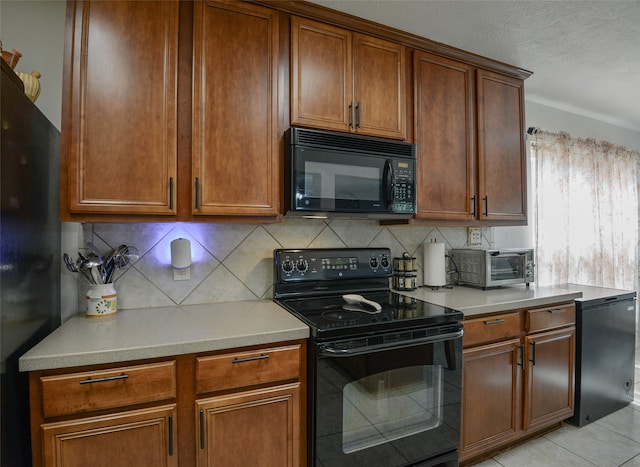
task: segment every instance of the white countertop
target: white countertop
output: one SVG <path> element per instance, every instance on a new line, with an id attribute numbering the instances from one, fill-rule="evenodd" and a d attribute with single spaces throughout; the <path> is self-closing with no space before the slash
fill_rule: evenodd
<path id="1" fill-rule="evenodd" d="M 113 317 L 87 318 L 83 313 L 72 317 L 19 359 L 19 371 L 30 371 L 136 360 L 226 349 L 308 338 L 309 330 L 307 326 L 274 302 L 263 300 L 125 310 L 117 312 Z"/>
<path id="2" fill-rule="evenodd" d="M 436 290 L 426 287 L 421 287 L 414 291 L 408 292 L 403 291 L 402 294 L 439 305 L 455 309 L 463 312 L 465 317 L 526 307 L 539 306 L 565 301 L 571 301 L 582 296 L 582 292 L 579 286 L 568 284 L 557 286 L 537 286 L 532 284 L 528 287 L 523 284 L 486 290 L 463 286 L 455 286 L 451 288 L 441 288 Z"/>
<path id="3" fill-rule="evenodd" d="M 75 315 L 19 359 L 20 372 L 137 360 L 266 344 L 309 337 L 308 327 L 273 301 L 257 300 L 195 305 L 126 310 L 118 311 L 113 317 L 87 318 L 82 314 Z M 570 284 L 555 286 L 518 285 L 487 290 L 461 286 L 434 290 L 424 287 L 402 294 L 439 305 L 462 311 L 466 317 L 528 307 L 534 307 L 583 298 L 596 298 L 615 295 L 628 291 Z"/>

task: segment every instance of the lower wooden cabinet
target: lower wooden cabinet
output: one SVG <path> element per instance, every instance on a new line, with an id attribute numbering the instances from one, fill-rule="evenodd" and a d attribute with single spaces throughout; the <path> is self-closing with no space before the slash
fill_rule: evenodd
<path id="1" fill-rule="evenodd" d="M 176 404 L 95 417 L 89 417 L 53 423 L 42 424 L 43 454 L 43 462 L 46 467 L 62 466 L 67 467 L 111 467 L 128 465 L 140 467 L 178 467 L 178 458 L 175 454 L 176 418 Z"/>
<path id="2" fill-rule="evenodd" d="M 213 397 L 196 401 L 196 422 L 199 426 L 198 433 L 199 452 L 197 456 L 197 467 L 243 467 L 250 466 L 273 467 L 296 467 L 300 465 L 299 397 L 300 383 L 285 385 Z"/>
<path id="3" fill-rule="evenodd" d="M 523 429 L 528 430 L 571 417 L 573 415 L 574 399 L 575 341 L 575 327 L 570 327 L 563 329 L 525 337 L 525 347 L 527 351 L 525 379 L 524 422 Z"/>
<path id="4" fill-rule="evenodd" d="M 148 467 L 206 466 L 233 467 L 257 466 L 266 467 L 299 467 L 306 457 L 305 434 L 305 381 L 306 341 L 298 340 L 263 346 L 255 346 L 201 354 L 187 354 L 165 359 L 31 372 L 29 376 L 33 467 L 116 467 L 125 466 Z"/>
<path id="5" fill-rule="evenodd" d="M 463 356 L 463 392 L 460 460 L 462 464 L 488 455 L 492 452 L 552 427 L 573 414 L 575 359 L 575 308 L 572 302 L 533 309 L 516 310 L 465 320 L 465 330 Z"/>
<path id="6" fill-rule="evenodd" d="M 495 444 L 514 440 L 518 435 L 521 417 L 522 395 L 522 371 L 518 365 L 520 349 L 520 339 L 510 339 L 509 341 L 480 346 L 463 352 L 463 420 L 461 446 L 462 453 L 478 453 L 491 448 Z"/>

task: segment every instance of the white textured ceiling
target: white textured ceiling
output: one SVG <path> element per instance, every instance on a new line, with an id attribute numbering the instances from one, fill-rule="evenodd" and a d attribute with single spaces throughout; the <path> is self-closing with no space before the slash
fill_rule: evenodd
<path id="1" fill-rule="evenodd" d="M 502 0 L 312 0 L 312 2 L 402 30 L 534 72 L 525 82 L 525 99 L 567 111 L 640 132 L 640 1 L 570 1 Z"/>

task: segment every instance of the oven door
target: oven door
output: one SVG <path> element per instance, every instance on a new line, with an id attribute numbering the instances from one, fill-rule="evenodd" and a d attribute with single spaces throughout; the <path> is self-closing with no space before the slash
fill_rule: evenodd
<path id="1" fill-rule="evenodd" d="M 462 324 L 456 324 L 318 344 L 314 348 L 314 367 L 310 392 L 310 465 L 320 467 L 353 467 L 440 466 L 457 465 L 457 452 L 460 436 L 461 387 L 462 369 Z"/>
<path id="2" fill-rule="evenodd" d="M 487 287 L 491 287 L 522 283 L 526 283 L 527 271 L 527 253 L 504 253 L 494 256 L 489 253 L 487 256 Z"/>

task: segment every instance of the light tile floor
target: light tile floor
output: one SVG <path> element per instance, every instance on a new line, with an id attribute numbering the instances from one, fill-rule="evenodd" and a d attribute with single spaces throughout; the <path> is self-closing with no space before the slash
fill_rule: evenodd
<path id="1" fill-rule="evenodd" d="M 477 464 L 476 467 L 589 467 L 593 466 L 606 467 L 640 467 L 640 347 L 636 348 L 635 393 L 634 401 L 626 407 L 581 428 L 566 424 L 562 428 L 497 455 L 493 458 Z"/>

